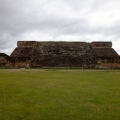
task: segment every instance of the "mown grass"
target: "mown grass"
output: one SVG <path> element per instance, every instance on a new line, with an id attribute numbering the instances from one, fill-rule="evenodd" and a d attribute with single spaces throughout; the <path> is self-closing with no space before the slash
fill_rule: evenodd
<path id="1" fill-rule="evenodd" d="M 120 71 L 90 71 L 84 70 L 86 71 L 78 70 L 0 70 L 0 120 L 120 120 Z"/>

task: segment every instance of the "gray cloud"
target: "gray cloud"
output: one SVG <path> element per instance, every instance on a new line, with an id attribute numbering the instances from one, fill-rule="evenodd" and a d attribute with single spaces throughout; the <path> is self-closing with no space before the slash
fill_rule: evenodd
<path id="1" fill-rule="evenodd" d="M 109 40 L 107 41 L 112 41 L 114 45 L 113 46 L 119 53 L 120 55 L 120 50 L 118 44 L 120 44 L 120 36 L 119 32 L 120 30 L 120 16 L 118 12 L 119 10 L 120 12 L 119 4 L 120 6 L 120 1 L 118 0 L 103 0 L 100 1 L 96 0 L 61 0 L 49 0 L 34 0 L 28 1 L 30 0 L 22 0 L 18 1 L 14 0 L 1 0 L 0 5 L 0 52 L 7 52 L 5 53 L 9 54 L 12 52 L 15 47 L 18 40 L 57 40 L 64 40 L 62 41 L 68 40 L 85 41 L 90 42 L 96 40 L 102 41 Z"/>

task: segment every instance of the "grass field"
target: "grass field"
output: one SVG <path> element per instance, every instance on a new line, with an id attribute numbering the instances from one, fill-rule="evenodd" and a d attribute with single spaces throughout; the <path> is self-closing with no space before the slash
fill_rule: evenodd
<path id="1" fill-rule="evenodd" d="M 1 68 L 0 73 L 0 120 L 120 120 L 120 71 L 105 71 L 71 70 L 50 70 L 46 69 L 42 70 L 19 70 L 21 69 L 15 70 L 2 70 Z"/>

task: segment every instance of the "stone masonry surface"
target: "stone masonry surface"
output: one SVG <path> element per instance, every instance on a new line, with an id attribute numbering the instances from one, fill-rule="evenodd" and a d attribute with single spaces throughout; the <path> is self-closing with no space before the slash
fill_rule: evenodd
<path id="1" fill-rule="evenodd" d="M 90 68 L 120 68 L 120 58 L 116 51 L 112 48 L 112 42 L 94 42 L 90 43 L 84 42 L 55 42 L 51 41 L 47 42 L 27 41 L 18 41 L 17 44 L 17 46 L 9 57 L 9 58 L 1 57 L 3 61 L 3 58 L 7 59 L 6 60 L 6 63 L 3 65 L 12 68 L 19 68 L 23 67 L 37 68 L 50 67 L 54 68 L 59 67 L 68 67 L 73 68 L 71 67 Z"/>

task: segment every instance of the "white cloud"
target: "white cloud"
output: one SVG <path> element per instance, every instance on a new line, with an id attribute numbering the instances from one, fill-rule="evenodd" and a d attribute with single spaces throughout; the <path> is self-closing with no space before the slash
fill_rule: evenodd
<path id="1" fill-rule="evenodd" d="M 23 37 L 25 41 L 28 40 L 42 41 L 48 41 L 53 39 L 53 37 L 48 34 L 41 33 L 40 31 L 33 31 L 31 32 L 30 32 L 23 34 L 19 37 L 19 40 L 24 40 L 22 39 Z"/>
<path id="2" fill-rule="evenodd" d="M 15 48 L 17 40 L 27 40 L 54 41 L 52 40 L 59 41 L 85 41 L 89 42 L 96 41 L 111 41 L 113 42 L 113 46 L 118 53 L 120 54 L 120 50 L 119 46 L 120 42 L 120 37 L 119 33 L 120 29 L 120 13 L 119 15 L 120 7 L 120 1 L 118 0 L 99 0 L 101 1 L 95 0 L 41 0 L 22 0 L 18 1 L 14 0 L 1 0 L 0 5 L 0 40 L 0 51 L 10 54 L 10 50 L 11 52 Z"/>

